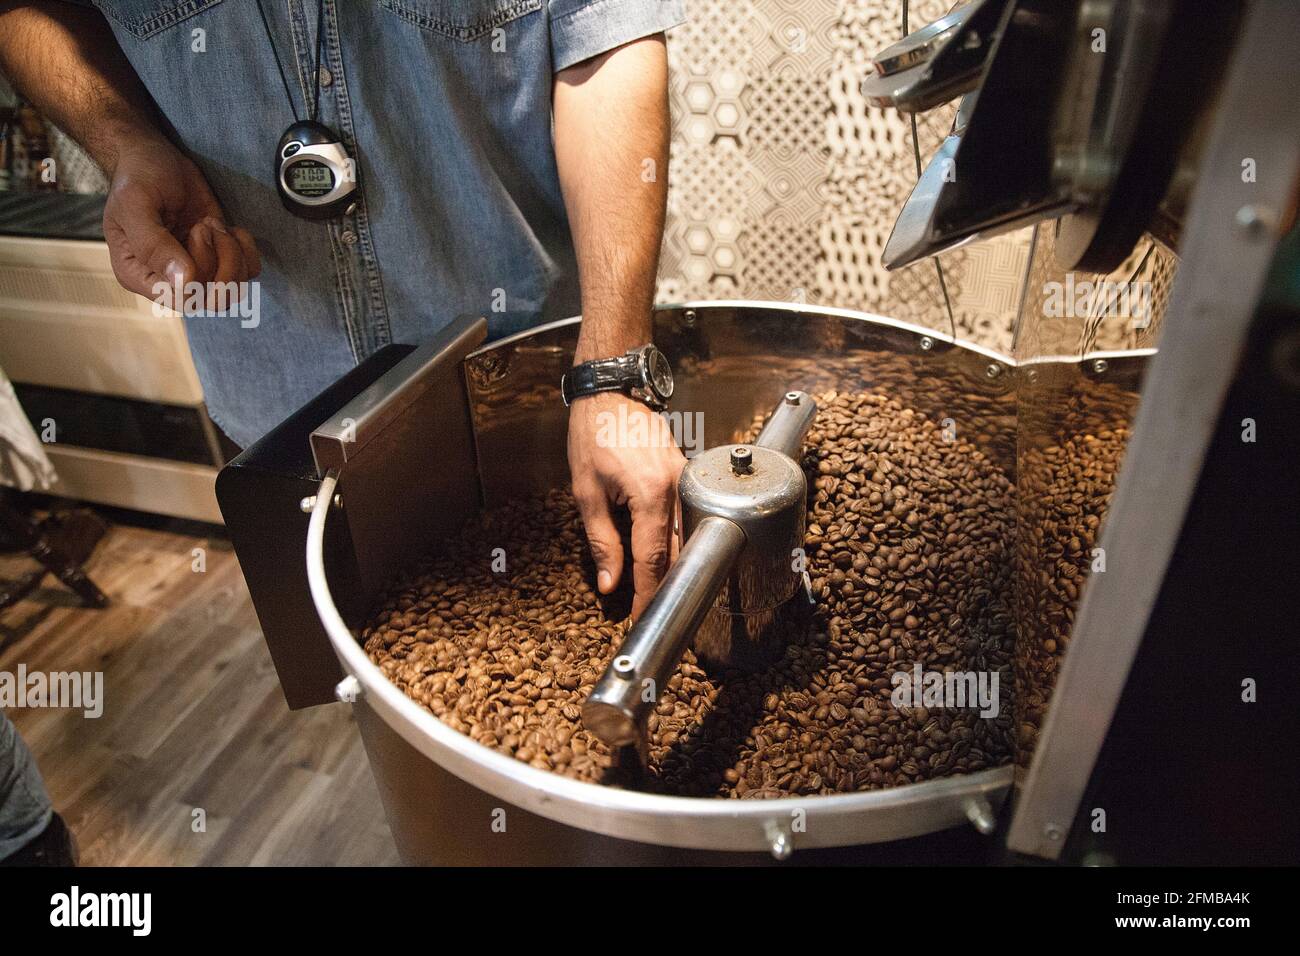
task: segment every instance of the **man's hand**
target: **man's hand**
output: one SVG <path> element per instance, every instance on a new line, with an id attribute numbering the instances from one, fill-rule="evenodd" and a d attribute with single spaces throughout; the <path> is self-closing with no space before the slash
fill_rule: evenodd
<path id="1" fill-rule="evenodd" d="M 666 420 L 643 404 L 620 393 L 603 393 L 575 400 L 570 409 L 568 454 L 574 493 L 596 565 L 598 591 L 608 593 L 616 587 L 624 570 L 622 540 L 612 518 L 612 506 L 626 505 L 631 515 L 634 595 L 631 618 L 638 618 L 654 594 L 674 552 L 674 529 L 677 501 L 677 482 L 685 462 Z"/>
<path id="2" fill-rule="evenodd" d="M 227 226 L 219 205 L 199 170 L 170 143 L 157 137 L 145 141 L 124 144 L 118 152 L 104 215 L 104 230 L 115 275 L 125 289 L 156 299 L 160 282 L 166 286 L 163 303 L 180 311 L 184 303 L 173 301 L 178 284 L 183 296 L 186 284 L 244 282 L 260 274 L 260 257 L 251 235 L 244 228 Z M 205 307 L 214 310 L 232 307 L 211 291 L 205 299 Z"/>
<path id="3" fill-rule="evenodd" d="M 116 278 L 128 290 L 155 299 L 159 282 L 169 287 L 163 303 L 179 310 L 186 303 L 173 301 L 177 283 L 200 282 L 241 282 L 260 274 L 260 259 L 248 231 L 228 226 L 206 181 L 194 164 L 161 134 L 150 97 L 123 54 L 106 20 L 96 9 L 54 0 L 0 0 L 0 72 L 48 117 L 84 147 L 112 181 L 103 225 Z M 211 311 L 222 307 L 211 294 L 204 304 Z"/>
<path id="4" fill-rule="evenodd" d="M 582 295 L 582 320 L 574 362 L 610 358 L 653 340 L 652 305 L 658 252 L 662 239 L 666 206 L 669 122 L 666 55 L 663 34 L 645 37 L 558 72 L 554 90 L 555 151 L 566 208 L 574 236 Z M 664 419 L 646 406 L 622 394 L 606 393 L 577 399 L 570 408 L 568 454 L 574 492 L 598 569 L 598 589 L 605 594 L 615 587 L 623 571 L 623 546 L 611 516 L 611 505 L 626 505 L 631 513 L 634 597 L 632 615 L 639 616 L 651 599 L 672 555 L 677 480 L 685 462 Z"/>

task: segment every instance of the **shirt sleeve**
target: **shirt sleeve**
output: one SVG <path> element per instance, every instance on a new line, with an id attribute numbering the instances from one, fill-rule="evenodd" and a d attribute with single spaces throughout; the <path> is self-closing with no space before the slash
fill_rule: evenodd
<path id="1" fill-rule="evenodd" d="M 548 11 L 553 69 L 558 71 L 640 38 L 662 32 L 685 21 L 684 0 L 549 0 Z"/>

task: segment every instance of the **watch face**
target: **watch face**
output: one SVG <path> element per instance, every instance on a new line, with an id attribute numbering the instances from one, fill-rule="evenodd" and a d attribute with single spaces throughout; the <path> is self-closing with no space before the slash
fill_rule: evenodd
<path id="1" fill-rule="evenodd" d="M 666 400 L 672 396 L 674 388 L 673 377 L 671 367 L 666 357 L 657 348 L 650 348 L 647 354 L 647 373 L 650 385 L 662 400 Z"/>
<path id="2" fill-rule="evenodd" d="M 334 186 L 335 177 L 329 167 L 324 163 L 317 160 L 308 158 L 299 160 L 287 166 L 285 178 L 290 191 L 301 196 L 314 198 L 326 195 Z"/>

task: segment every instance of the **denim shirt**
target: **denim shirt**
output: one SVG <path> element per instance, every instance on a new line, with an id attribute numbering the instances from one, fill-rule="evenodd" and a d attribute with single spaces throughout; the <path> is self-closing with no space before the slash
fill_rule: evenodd
<path id="1" fill-rule="evenodd" d="M 319 120 L 336 132 L 356 163 L 355 209 L 327 223 L 302 220 L 283 209 L 274 184 L 276 144 L 294 119 L 255 0 L 91 0 L 105 15 L 126 55 L 170 125 L 172 138 L 197 162 L 231 223 L 250 229 L 262 255 L 256 319 L 191 316 L 185 322 L 211 417 L 240 445 L 247 446 L 365 357 L 390 342 L 418 344 L 461 313 L 484 314 L 493 337 L 580 312 L 576 262 L 558 178 L 552 138 L 553 73 L 639 37 L 657 33 L 683 20 L 682 0 L 325 0 Z M 306 118 L 313 94 L 318 0 L 261 0 L 300 116 Z"/>

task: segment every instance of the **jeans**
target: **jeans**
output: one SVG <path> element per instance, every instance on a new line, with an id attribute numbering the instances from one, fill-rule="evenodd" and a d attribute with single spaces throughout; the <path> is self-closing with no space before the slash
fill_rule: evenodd
<path id="1" fill-rule="evenodd" d="M 33 757 L 7 716 L 0 710 L 0 861 L 16 852 L 44 831 L 53 816 L 52 805 Z"/>

